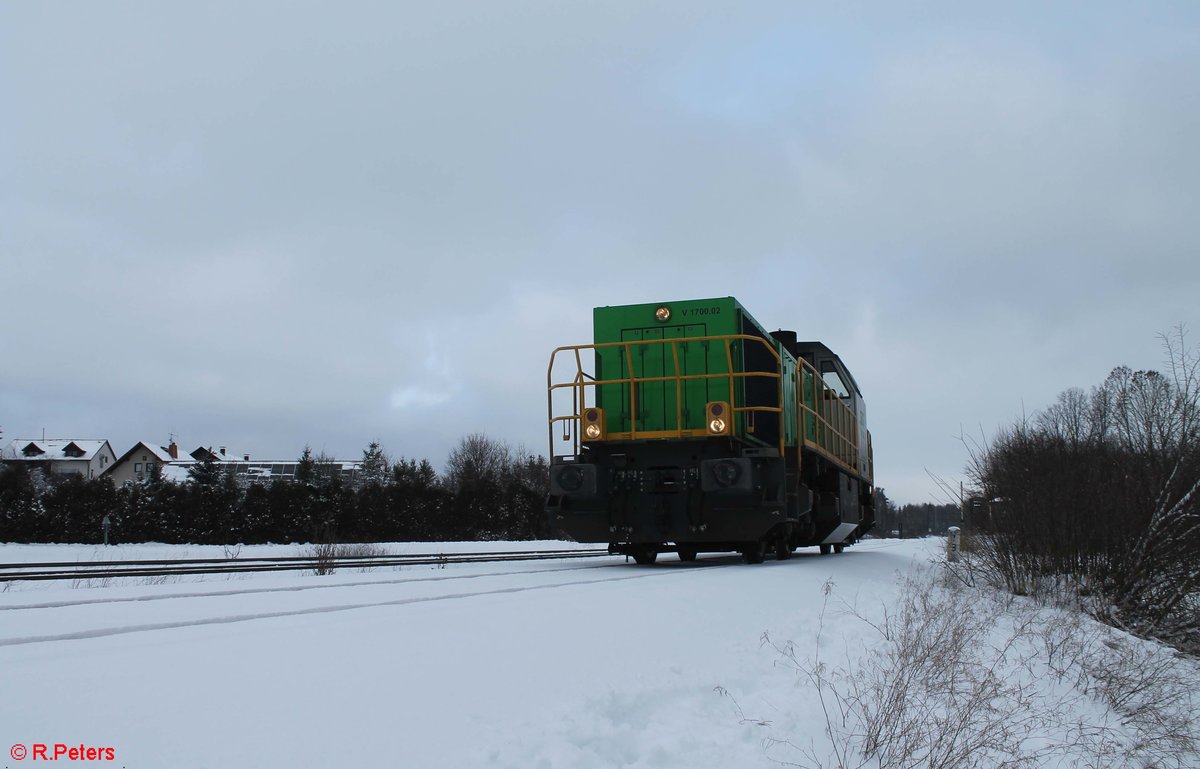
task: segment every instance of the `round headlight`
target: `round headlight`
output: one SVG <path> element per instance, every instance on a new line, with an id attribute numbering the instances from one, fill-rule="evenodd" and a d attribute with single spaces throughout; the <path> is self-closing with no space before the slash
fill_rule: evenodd
<path id="1" fill-rule="evenodd" d="M 558 482 L 560 487 L 566 491 L 576 491 L 581 488 L 583 481 L 583 471 L 578 467 L 569 465 L 562 468 L 558 475 Z"/>
<path id="2" fill-rule="evenodd" d="M 589 409 L 585 415 L 585 419 L 589 422 L 595 422 L 598 420 L 599 414 L 596 409 Z"/>
<path id="3" fill-rule="evenodd" d="M 666 306 L 661 306 L 656 309 L 655 314 L 656 319 L 660 322 L 665 322 L 671 318 L 671 310 Z"/>
<path id="4" fill-rule="evenodd" d="M 709 426 L 710 432 L 715 433 L 723 433 L 726 428 L 726 422 L 722 419 L 718 418 L 710 421 Z"/>
<path id="5" fill-rule="evenodd" d="M 723 405 L 720 403 L 714 403 L 710 408 L 710 413 L 715 417 L 720 417 L 723 413 Z"/>
<path id="6" fill-rule="evenodd" d="M 595 424 L 589 424 L 585 429 L 585 435 L 591 439 L 598 439 L 601 434 L 601 429 L 599 425 Z"/>

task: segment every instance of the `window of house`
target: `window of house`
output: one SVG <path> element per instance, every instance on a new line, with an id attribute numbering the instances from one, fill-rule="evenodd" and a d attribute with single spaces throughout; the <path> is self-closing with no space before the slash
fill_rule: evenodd
<path id="1" fill-rule="evenodd" d="M 134 471 L 137 472 L 141 472 L 142 470 L 142 465 L 139 461 L 139 463 L 135 463 L 134 467 Z"/>

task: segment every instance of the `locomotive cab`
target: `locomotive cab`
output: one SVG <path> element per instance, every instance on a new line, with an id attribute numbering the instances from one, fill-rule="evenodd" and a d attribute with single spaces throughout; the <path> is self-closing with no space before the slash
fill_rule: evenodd
<path id="1" fill-rule="evenodd" d="M 815 341 L 796 343 L 793 353 L 819 372 L 827 388 L 845 402 L 855 415 L 858 425 L 856 468 L 861 475 L 867 478 L 872 477 L 869 435 L 867 431 L 866 405 L 857 382 L 839 357 L 823 343 Z"/>

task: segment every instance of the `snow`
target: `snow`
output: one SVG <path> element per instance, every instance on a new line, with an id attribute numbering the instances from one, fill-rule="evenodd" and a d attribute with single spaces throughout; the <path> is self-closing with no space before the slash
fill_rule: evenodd
<path id="1" fill-rule="evenodd" d="M 902 574 L 928 571 L 937 542 L 873 540 L 828 557 L 802 550 L 792 560 L 745 567 L 734 557 L 712 555 L 686 565 L 667 554 L 655 567 L 639 567 L 613 556 L 587 560 L 415 567 L 328 575 L 226 575 L 166 584 L 123 584 L 77 590 L 62 584 L 17 585 L 0 596 L 0 744 L 60 743 L 115 748 L 117 765 L 131 767 L 435 767 L 776 767 L 763 744 L 765 736 L 803 741 L 820 736 L 824 724 L 813 696 L 762 639 L 794 640 L 802 652 L 812 647 L 822 624 L 822 647 L 833 653 L 863 634 L 863 622 L 845 614 L 821 617 L 828 584 L 866 616 L 878 616 L 896 601 Z M 0 562 L 222 556 L 220 547 L 145 545 L 116 547 L 0 545 Z M 566 543 L 393 543 L 391 552 L 442 552 L 564 547 Z M 243 547 L 242 556 L 303 553 L 303 545 Z"/>
<path id="2" fill-rule="evenodd" d="M 308 544 L 220 545 L 172 545 L 157 543 L 116 544 L 111 546 L 74 544 L 34 544 L 0 543 L 0 563 L 69 562 L 203 558 L 312 556 L 312 546 Z M 515 541 L 384 543 L 373 545 L 391 554 L 484 552 L 488 551 L 596 549 L 597 545 L 549 540 L 545 541 Z M 263 579 L 263 575 L 248 575 L 255 579 Z M 22 588 L 36 587 L 29 583 Z"/>

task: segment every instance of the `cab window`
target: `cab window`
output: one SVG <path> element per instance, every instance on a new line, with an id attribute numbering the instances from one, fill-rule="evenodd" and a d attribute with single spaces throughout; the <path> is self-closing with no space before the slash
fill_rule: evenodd
<path id="1" fill-rule="evenodd" d="M 844 382 L 831 361 L 823 361 L 821 365 L 821 371 L 824 382 L 827 387 L 832 390 L 841 398 L 848 398 L 850 395 L 849 391 Z"/>

